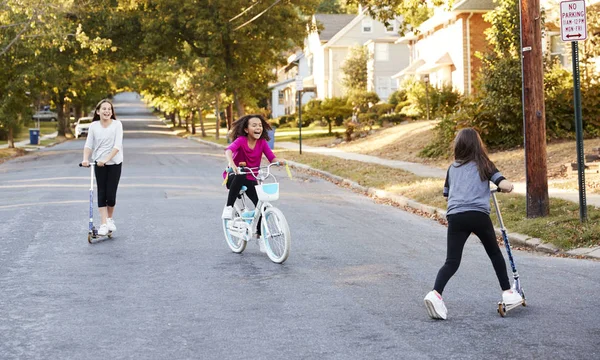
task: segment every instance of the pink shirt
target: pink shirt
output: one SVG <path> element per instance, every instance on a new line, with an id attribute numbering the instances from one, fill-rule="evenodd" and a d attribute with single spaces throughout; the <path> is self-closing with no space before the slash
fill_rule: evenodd
<path id="1" fill-rule="evenodd" d="M 246 162 L 246 166 L 252 168 L 259 167 L 261 163 L 263 153 L 271 163 L 275 157 L 275 156 L 269 147 L 267 141 L 264 139 L 258 139 L 253 150 L 248 145 L 248 138 L 245 136 L 240 136 L 227 147 L 227 150 L 231 150 L 233 154 L 233 160 L 236 166 L 239 166 L 239 162 Z M 256 178 L 250 174 L 248 174 L 246 179 L 252 180 L 256 180 Z M 225 178 L 225 171 L 223 175 Z"/>

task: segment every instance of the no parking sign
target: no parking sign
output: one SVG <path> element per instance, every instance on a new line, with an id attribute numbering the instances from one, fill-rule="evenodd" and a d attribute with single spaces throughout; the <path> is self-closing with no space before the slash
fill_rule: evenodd
<path id="1" fill-rule="evenodd" d="M 585 0 L 572 0 L 570 1 L 562 1 L 560 4 L 561 28 L 561 39 L 564 41 L 581 41 L 587 39 L 587 30 L 586 11 Z"/>

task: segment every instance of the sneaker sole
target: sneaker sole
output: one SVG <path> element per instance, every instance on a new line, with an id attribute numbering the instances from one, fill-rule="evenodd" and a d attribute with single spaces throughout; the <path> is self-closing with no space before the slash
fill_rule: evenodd
<path id="1" fill-rule="evenodd" d="M 437 313 L 433 304 L 430 300 L 424 300 L 428 314 L 432 319 L 444 320 L 443 319 L 438 313 Z"/>

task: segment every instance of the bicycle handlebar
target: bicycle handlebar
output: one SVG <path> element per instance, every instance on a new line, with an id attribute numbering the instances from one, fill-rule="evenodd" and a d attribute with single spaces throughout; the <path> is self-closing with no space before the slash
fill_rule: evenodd
<path id="1" fill-rule="evenodd" d="M 237 175 L 245 175 L 250 174 L 254 176 L 254 177 L 258 179 L 258 177 L 254 172 L 254 170 L 258 170 L 259 174 L 261 170 L 267 169 L 266 173 L 268 177 L 270 174 L 270 170 L 271 166 L 280 166 L 284 165 L 279 162 L 270 163 L 269 165 L 250 168 L 251 167 L 246 167 L 244 162 L 240 162 L 240 166 L 238 168 L 242 171 L 239 171 Z M 225 170 L 229 173 L 233 172 L 232 171 L 232 168 L 228 168 Z"/>

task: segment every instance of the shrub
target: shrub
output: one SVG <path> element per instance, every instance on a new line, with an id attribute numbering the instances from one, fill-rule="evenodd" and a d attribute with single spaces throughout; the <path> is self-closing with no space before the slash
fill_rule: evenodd
<path id="1" fill-rule="evenodd" d="M 369 114 L 370 113 L 375 113 L 379 115 L 379 116 L 390 113 L 394 110 L 395 106 L 391 104 L 384 103 L 380 103 L 380 104 L 373 105 L 372 107 L 368 109 Z"/>
<path id="2" fill-rule="evenodd" d="M 395 106 L 395 108 L 399 104 L 406 101 L 407 97 L 406 90 L 401 89 L 394 92 L 390 95 L 388 99 L 388 103 Z"/>
<path id="3" fill-rule="evenodd" d="M 395 124 L 399 124 L 410 119 L 405 116 L 400 114 L 394 113 L 391 114 L 386 114 L 379 117 L 378 121 L 377 121 L 379 125 L 383 125 L 385 122 Z"/>

